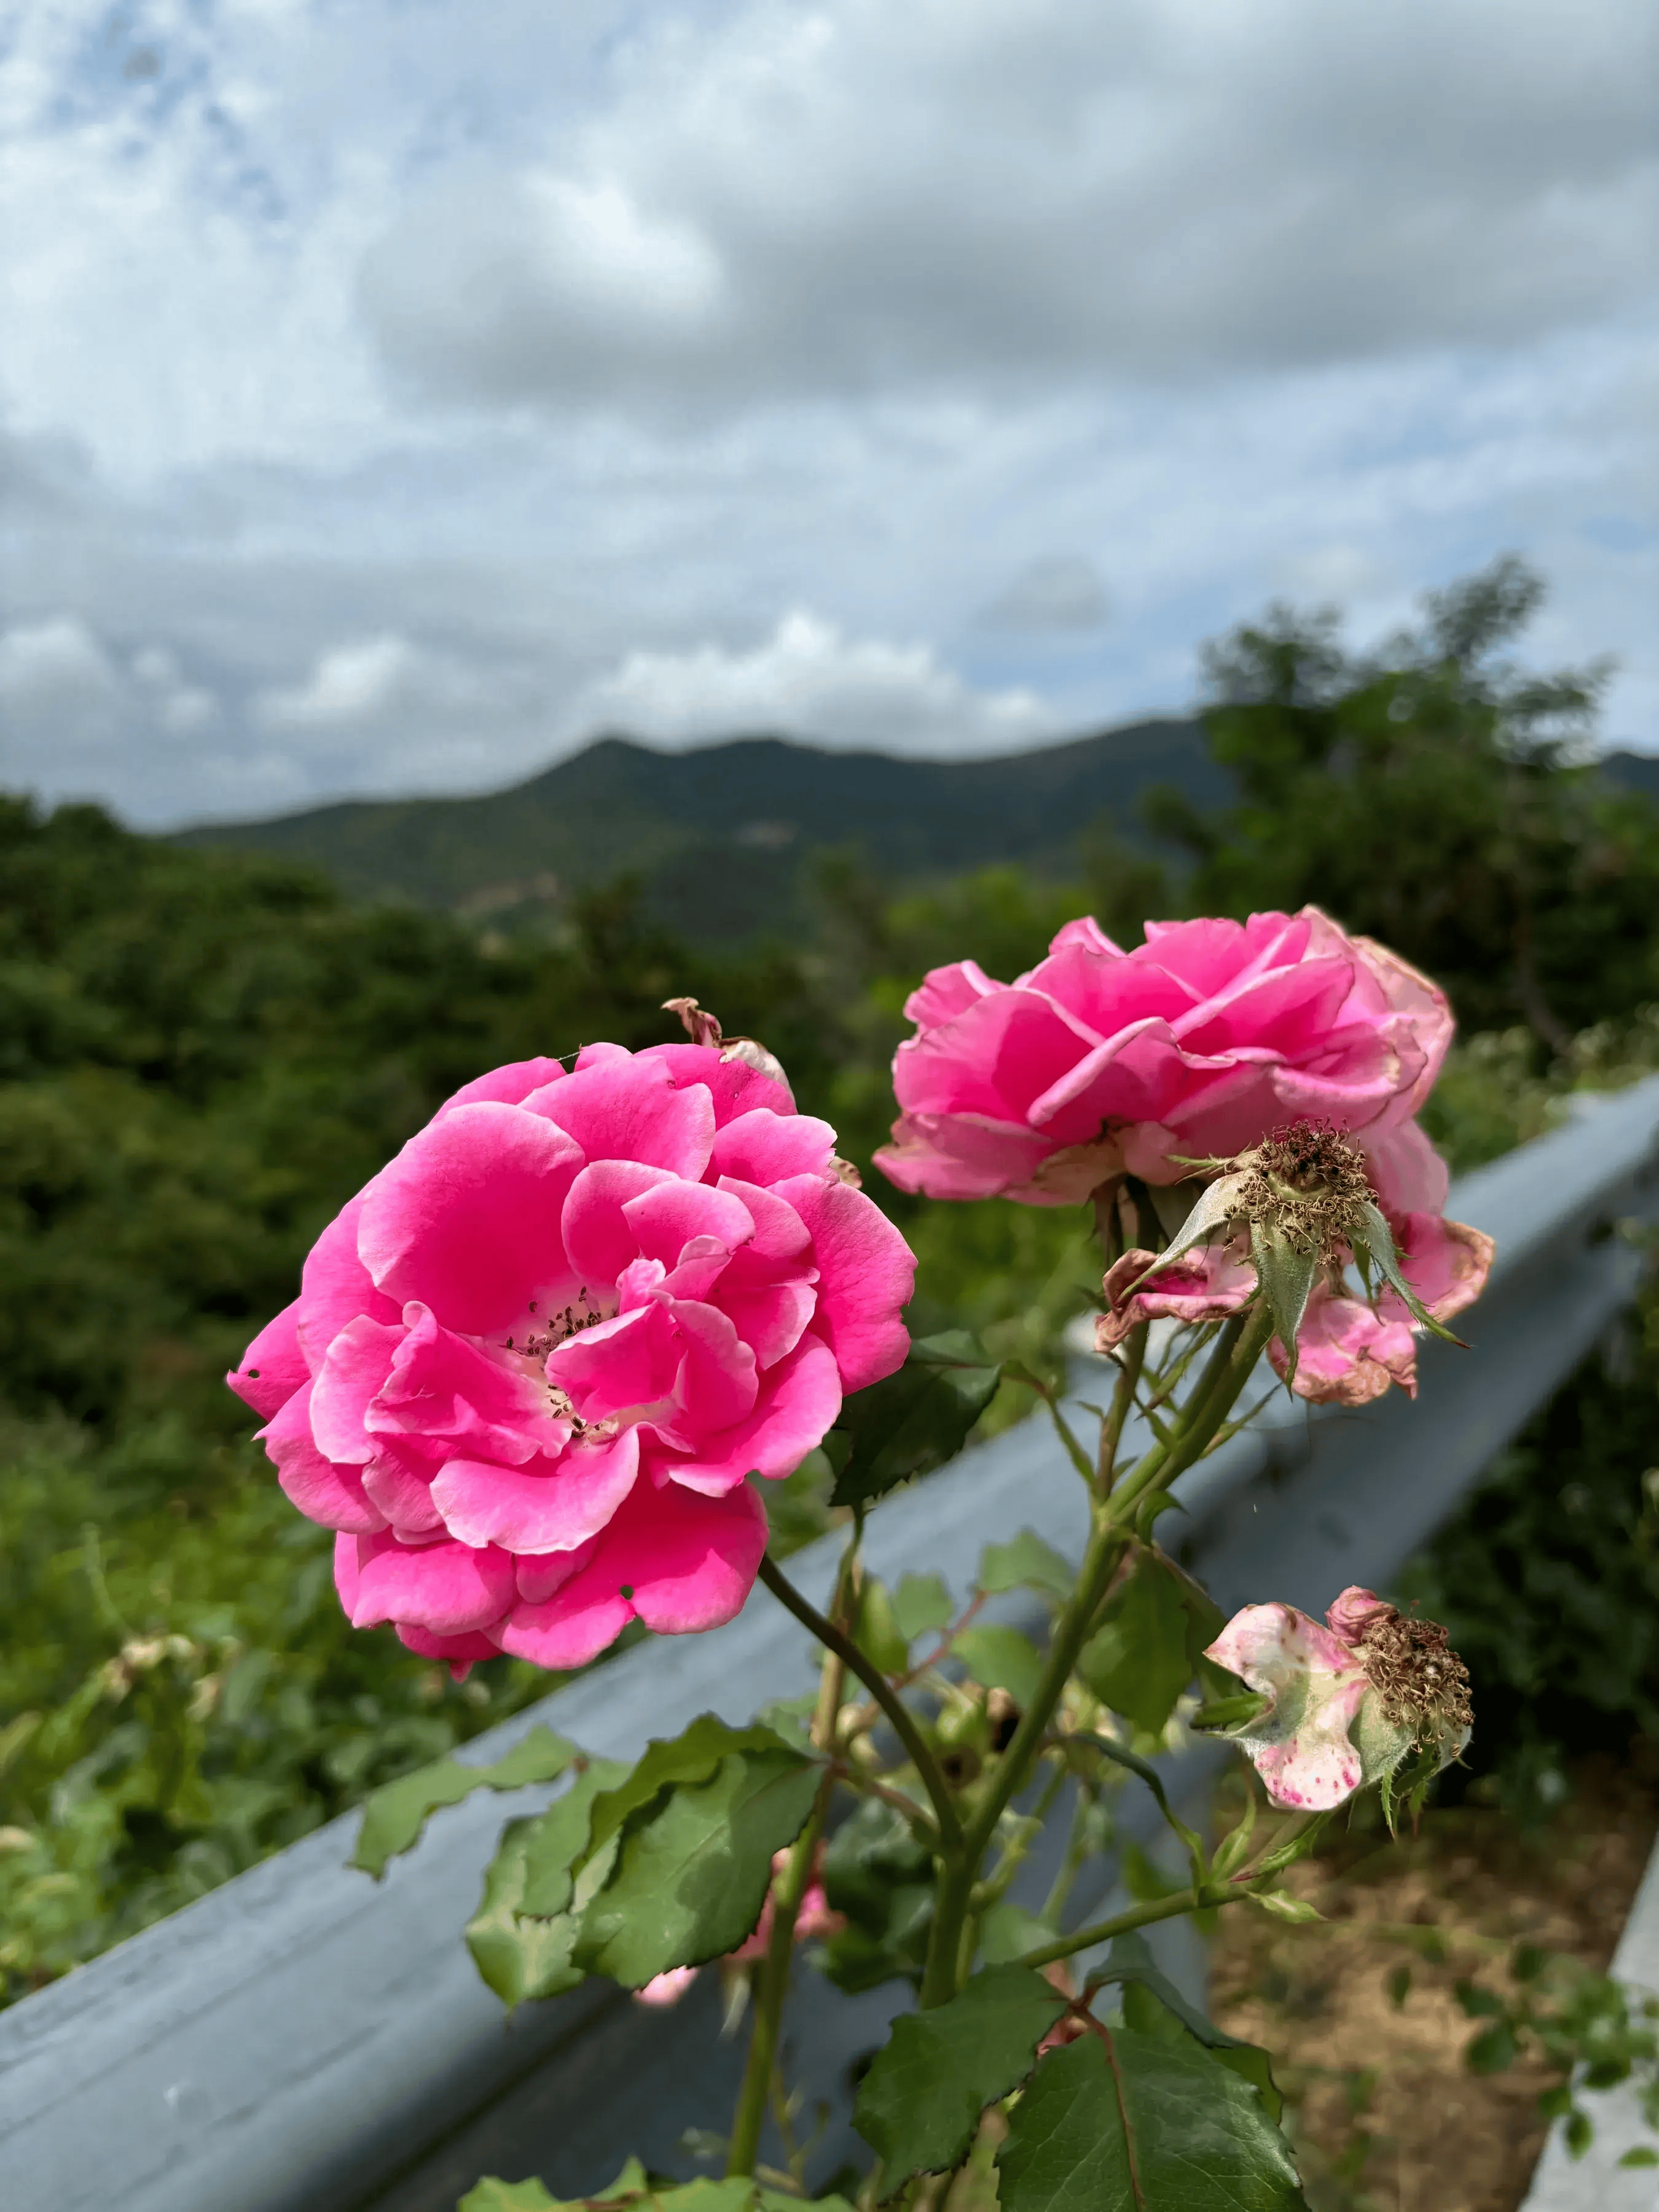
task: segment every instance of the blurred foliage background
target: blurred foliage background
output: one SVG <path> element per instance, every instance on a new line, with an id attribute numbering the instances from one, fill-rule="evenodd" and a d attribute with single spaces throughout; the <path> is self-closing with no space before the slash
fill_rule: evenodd
<path id="1" fill-rule="evenodd" d="M 817 864 L 809 931 L 735 950 L 672 936 L 625 878 L 504 929 L 408 904 L 351 905 L 321 876 L 279 860 L 137 837 L 94 808 L 0 800 L 0 2002 L 19 1996 L 220 1881 L 549 1688 L 548 1677 L 503 1659 L 457 1686 L 380 1632 L 349 1632 L 332 1595 L 329 1538 L 289 1510 L 222 1376 L 252 1331 L 291 1296 L 304 1250 L 334 1212 L 457 1085 L 491 1064 L 608 1036 L 635 1048 L 672 1033 L 661 1000 L 687 992 L 784 1058 L 804 1109 L 824 1114 L 865 1168 L 892 1114 L 889 1069 L 908 992 L 928 966 L 968 956 L 1004 977 L 1031 965 L 1063 920 L 1090 910 L 1126 945 L 1147 916 L 1318 902 L 1418 961 L 1449 988 L 1464 1030 L 1427 1118 L 1456 1167 L 1472 1166 L 1547 1128 L 1573 1090 L 1625 1082 L 1659 1062 L 1659 803 L 1601 780 L 1588 753 L 1599 674 L 1522 675 L 1504 656 L 1537 603 L 1537 580 L 1507 562 L 1428 601 L 1422 627 L 1364 659 L 1343 653 L 1333 619 L 1278 609 L 1208 652 L 1206 728 L 1240 797 L 1207 814 L 1173 790 L 1143 796 L 1148 844 L 1099 821 L 1074 837 L 1069 880 L 1006 866 L 905 884 L 881 878 L 855 848 Z M 1468 1657 L 1484 1724 L 1463 1783 L 1528 1815 L 1559 1800 L 1575 1748 L 1659 1735 L 1659 1310 L 1650 1303 L 1537 1420 L 1408 1578 Z M 867 1178 L 919 1250 L 917 1331 L 962 1324 L 1054 1372 L 1063 1326 L 1093 1291 L 1083 1212 L 920 1205 Z M 799 1484 L 778 1498 L 780 1520 L 812 1525 Z"/>

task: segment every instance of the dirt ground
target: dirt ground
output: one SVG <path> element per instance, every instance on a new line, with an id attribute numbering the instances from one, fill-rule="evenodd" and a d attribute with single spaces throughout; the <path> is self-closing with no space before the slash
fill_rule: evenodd
<path id="1" fill-rule="evenodd" d="M 1552 1830 L 1527 1839 L 1494 1812 L 1462 1808 L 1428 1814 L 1416 1841 L 1348 1836 L 1290 1873 L 1285 1886 L 1317 1907 L 1322 1922 L 1290 1925 L 1243 1905 L 1218 1916 L 1212 1952 L 1211 2012 L 1220 2026 L 1271 2051 L 1314 2212 L 1512 2212 L 1522 2199 L 1546 2131 L 1535 2100 L 1556 2079 L 1535 2058 L 1483 2077 L 1468 2070 L 1462 2055 L 1483 2024 L 1465 2015 L 1452 1985 L 1472 1974 L 1496 1990 L 1506 1987 L 1508 1948 L 1520 1941 L 1572 1955 L 1601 1970 L 1609 1962 L 1659 1827 L 1656 1778 L 1601 1765 L 1582 1771 L 1574 1798 Z M 1419 1955 L 1398 1929 L 1435 1929 L 1448 1954 L 1438 1965 Z"/>

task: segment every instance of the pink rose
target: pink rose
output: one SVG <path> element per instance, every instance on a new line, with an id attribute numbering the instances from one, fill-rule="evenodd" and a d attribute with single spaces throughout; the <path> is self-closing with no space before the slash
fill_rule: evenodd
<path id="1" fill-rule="evenodd" d="M 1247 1606 L 1234 1616 L 1205 1654 L 1268 1700 L 1255 1717 L 1224 1733 L 1249 1755 L 1273 1802 L 1304 1812 L 1328 1812 L 1364 1785 L 1395 1775 L 1413 1752 L 1430 1753 L 1436 1771 L 1457 1756 L 1468 1741 L 1472 1719 L 1468 1674 L 1442 1626 L 1406 1616 L 1364 1588 L 1351 1585 L 1332 1603 L 1323 1626 L 1286 1603 Z"/>
<path id="2" fill-rule="evenodd" d="M 300 1297 L 260 1334 L 228 1382 L 267 1420 L 262 1436 L 288 1497 L 310 1518 L 337 1530 L 336 1584 L 355 1626 L 392 1621 L 407 1646 L 457 1668 L 504 1650 L 551 1668 L 582 1665 L 637 1617 L 659 1633 L 705 1630 L 732 1618 L 745 1601 L 767 1540 L 765 1512 L 747 1477 L 787 1475 L 824 1436 L 848 1392 L 890 1375 L 904 1359 L 914 1257 L 874 1205 L 841 1178 L 828 1124 L 796 1113 L 787 1085 L 738 1048 L 672 1043 L 637 1054 L 599 1043 L 581 1051 L 572 1073 L 542 1059 L 498 1069 L 459 1091 L 321 1234 L 305 1264 Z"/>
<path id="3" fill-rule="evenodd" d="M 1127 1172 L 1160 1185 L 1189 1175 L 1184 1159 L 1237 1155 L 1273 1128 L 1305 1117 L 1356 1137 L 1374 1155 L 1414 1144 L 1410 1124 L 1431 1091 L 1453 1031 L 1448 1001 L 1436 987 L 1379 945 L 1349 935 L 1313 907 L 1297 914 L 1147 924 L 1145 945 L 1126 955 L 1087 917 L 1067 924 L 1054 939 L 1048 958 L 1010 987 L 995 982 L 970 961 L 933 971 L 906 1005 L 919 1033 L 898 1047 L 894 1079 L 902 1114 L 877 1162 L 899 1188 L 947 1199 L 1006 1195 L 1034 1205 L 1077 1202 L 1110 1176 Z"/>

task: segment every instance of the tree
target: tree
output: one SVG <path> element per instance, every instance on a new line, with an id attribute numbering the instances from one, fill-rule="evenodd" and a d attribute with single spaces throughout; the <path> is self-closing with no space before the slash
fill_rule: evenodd
<path id="1" fill-rule="evenodd" d="M 1304 615 L 1281 605 L 1206 649 L 1206 723 L 1213 752 L 1237 780 L 1238 804 L 1207 817 L 1168 790 L 1149 797 L 1148 823 L 1194 856 L 1187 901 L 1194 910 L 1234 913 L 1317 902 L 1347 927 L 1382 939 L 1447 987 L 1466 1025 L 1497 1028 L 1521 1018 L 1550 1053 L 1562 1052 L 1573 1030 L 1629 1010 L 1659 987 L 1659 810 L 1640 795 L 1610 791 L 1590 757 L 1589 743 L 1607 666 L 1534 674 L 1504 656 L 1543 599 L 1543 581 L 1516 556 L 1425 597 L 1421 623 L 1367 655 L 1347 653 L 1334 611 Z"/>

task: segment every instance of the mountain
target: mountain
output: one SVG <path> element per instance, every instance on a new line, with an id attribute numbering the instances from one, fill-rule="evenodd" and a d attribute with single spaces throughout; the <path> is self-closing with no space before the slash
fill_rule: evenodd
<path id="1" fill-rule="evenodd" d="M 1620 750 L 1604 756 L 1601 763 L 1603 775 L 1613 782 L 1624 787 L 1638 791 L 1659 803 L 1659 754 L 1637 753 Z"/>
<path id="2" fill-rule="evenodd" d="M 482 916 L 527 909 L 629 872 L 642 877 L 651 909 L 701 939 L 730 939 L 787 923 L 798 912 L 810 861 L 827 849 L 852 850 L 884 878 L 915 881 L 1008 860 L 1054 877 L 1077 872 L 1079 836 L 1105 817 L 1125 840 L 1145 844 L 1135 802 L 1148 784 L 1171 783 L 1201 807 L 1225 804 L 1230 790 L 1196 721 L 1162 718 L 1012 757 L 957 762 L 903 759 L 876 752 L 834 752 L 771 737 L 744 738 L 688 752 L 663 752 L 609 736 L 516 787 L 478 797 L 345 802 L 266 821 L 201 825 L 176 834 L 176 842 L 261 851 L 319 866 L 354 897 L 398 898 Z"/>
<path id="3" fill-rule="evenodd" d="M 850 851 L 887 881 L 918 882 L 995 863 L 1013 862 L 1054 878 L 1078 873 L 1079 837 L 1104 822 L 1127 843 L 1148 845 L 1136 802 L 1149 785 L 1170 784 L 1201 809 L 1225 805 L 1231 793 L 1228 775 L 1211 758 L 1200 721 L 1163 717 L 1016 755 L 953 763 L 825 750 L 774 737 L 746 737 L 690 751 L 663 752 L 621 737 L 605 737 L 520 785 L 484 796 L 343 802 L 265 821 L 206 824 L 176 833 L 175 842 L 266 852 L 320 866 L 355 898 L 400 900 L 504 920 L 556 906 L 566 895 L 630 873 L 641 878 L 649 910 L 697 942 L 730 941 L 799 925 L 814 858 L 834 849 Z M 1618 750 L 1601 763 L 1610 781 L 1659 798 L 1659 757 Z"/>

